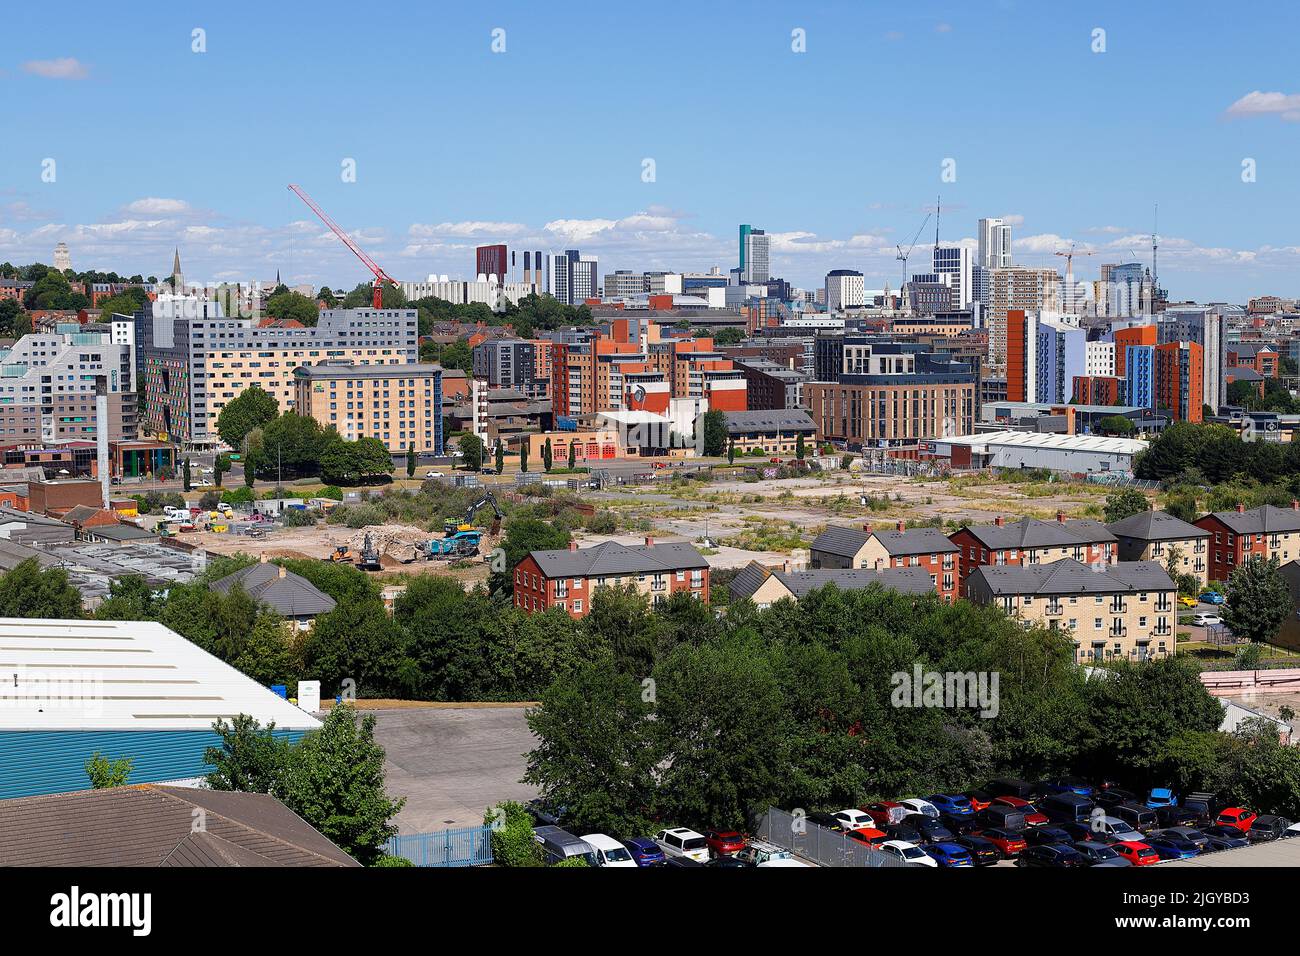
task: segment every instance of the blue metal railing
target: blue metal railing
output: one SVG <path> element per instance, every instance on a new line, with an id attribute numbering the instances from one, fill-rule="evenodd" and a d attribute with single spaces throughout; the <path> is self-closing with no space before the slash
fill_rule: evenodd
<path id="1" fill-rule="evenodd" d="M 421 867 L 454 867 L 487 865 L 493 862 L 490 828 L 482 826 L 444 830 L 427 833 L 399 835 L 390 838 L 386 848 L 389 855 L 402 857 Z"/>

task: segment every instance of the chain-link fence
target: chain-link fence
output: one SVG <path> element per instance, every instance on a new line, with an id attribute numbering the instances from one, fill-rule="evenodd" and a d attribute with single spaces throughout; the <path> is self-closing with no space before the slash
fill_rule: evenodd
<path id="1" fill-rule="evenodd" d="M 886 851 L 875 850 L 839 832 L 811 823 L 801 814 L 796 815 L 771 807 L 760 818 L 756 833 L 761 839 L 790 850 L 798 856 L 823 866 L 834 867 L 887 867 L 908 866 L 903 860 Z"/>

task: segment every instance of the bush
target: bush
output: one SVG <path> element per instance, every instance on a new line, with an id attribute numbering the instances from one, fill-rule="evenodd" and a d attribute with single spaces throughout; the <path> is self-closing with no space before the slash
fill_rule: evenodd
<path id="1" fill-rule="evenodd" d="M 347 508 L 342 521 L 348 528 L 355 529 L 373 525 L 385 524 L 389 517 L 385 509 L 378 504 L 371 502 L 366 502 Z M 336 511 L 340 511 L 344 508 L 340 506 Z"/>
<path id="2" fill-rule="evenodd" d="M 498 804 L 485 815 L 485 825 L 492 827 L 491 840 L 495 864 L 506 867 L 535 867 L 543 865 L 541 849 L 533 838 L 532 819 L 523 805 L 513 801 L 506 801 Z"/>
<path id="3" fill-rule="evenodd" d="M 285 509 L 278 517 L 285 528 L 309 527 L 316 525 L 318 520 L 318 514 L 310 510 L 293 508 Z"/>
<path id="4" fill-rule="evenodd" d="M 231 490 L 222 491 L 220 501 L 232 505 L 251 505 L 255 500 L 255 495 L 252 489 L 246 486 Z"/>
<path id="5" fill-rule="evenodd" d="M 214 491 L 209 491 L 201 495 L 198 504 L 199 508 L 206 511 L 210 511 L 216 508 L 221 501 L 221 497 L 219 493 Z"/>
<path id="6" fill-rule="evenodd" d="M 373 863 L 371 867 L 413 867 L 416 865 L 411 861 L 403 857 L 389 855 L 385 854 Z"/>

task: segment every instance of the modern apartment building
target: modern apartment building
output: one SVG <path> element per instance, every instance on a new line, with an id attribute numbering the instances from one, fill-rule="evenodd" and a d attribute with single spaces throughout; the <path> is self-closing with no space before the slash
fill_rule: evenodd
<path id="1" fill-rule="evenodd" d="M 97 381 L 103 383 L 109 402 L 109 441 L 134 440 L 137 436 L 137 396 L 133 388 L 134 376 L 131 347 L 113 342 L 111 332 L 67 332 L 24 335 L 8 349 L 0 349 L 0 444 L 43 443 L 97 439 L 96 416 Z"/>
<path id="2" fill-rule="evenodd" d="M 327 361 L 316 365 L 299 367 L 292 372 L 295 388 L 294 411 L 312 417 L 325 428 L 333 428 L 345 439 L 351 441 L 364 437 L 377 438 L 392 453 L 403 453 L 413 446 L 419 454 L 442 455 L 444 446 L 442 405 L 441 366 L 434 364 L 383 365 L 359 365 L 344 361 Z"/>
<path id="3" fill-rule="evenodd" d="M 580 305 L 589 299 L 598 297 L 600 288 L 598 261 L 596 257 L 581 255 L 579 250 L 574 249 L 547 256 L 547 291 L 553 298 L 567 305 Z"/>
<path id="4" fill-rule="evenodd" d="M 1194 342 L 1172 342 L 1154 346 L 1155 358 L 1156 408 L 1170 411 L 1173 421 L 1198 422 L 1203 421 L 1203 351 L 1201 346 Z"/>
<path id="5" fill-rule="evenodd" d="M 904 522 L 898 521 L 893 529 L 877 530 L 866 524 L 861 529 L 831 525 L 812 542 L 811 561 L 813 569 L 868 569 L 878 571 L 889 569 L 920 568 L 929 574 L 932 588 L 949 603 L 959 596 L 959 547 L 936 528 L 907 529 Z"/>
<path id="6" fill-rule="evenodd" d="M 475 276 L 494 276 L 499 283 L 504 283 L 506 274 L 508 270 L 508 254 L 506 245 L 502 244 L 489 245 L 476 247 L 475 254 Z"/>
<path id="7" fill-rule="evenodd" d="M 1156 561 L 1173 573 L 1194 575 L 1202 585 L 1208 583 L 1210 531 L 1188 523 L 1166 512 L 1147 510 L 1106 526 L 1117 539 L 1117 550 L 1120 561 Z"/>
<path id="8" fill-rule="evenodd" d="M 959 529 L 948 537 L 959 549 L 959 572 L 963 582 L 980 566 L 1012 566 L 1045 564 L 1070 559 L 1090 565 L 1112 563 L 1117 560 L 1116 537 L 1101 522 L 1091 519 L 1067 519 L 1063 513 L 1059 513 L 1054 521 L 1026 517 L 1009 523 L 999 515 L 991 525 L 973 525 Z"/>
<path id="9" fill-rule="evenodd" d="M 826 305 L 828 312 L 834 313 L 853 308 L 861 308 L 864 303 L 864 279 L 862 273 L 846 269 L 837 269 L 828 273 L 825 278 Z"/>
<path id="10" fill-rule="evenodd" d="M 978 245 L 976 265 L 987 270 L 1009 268 L 1012 264 L 1011 235 L 1011 226 L 999 218 L 983 218 L 978 221 Z"/>
<path id="11" fill-rule="evenodd" d="M 1248 510 L 1238 503 L 1234 511 L 1210 513 L 1198 519 L 1194 524 L 1212 535 L 1209 545 L 1209 579 L 1213 581 L 1227 581 L 1233 570 L 1252 556 L 1268 559 L 1276 557 L 1281 565 L 1300 558 L 1300 502 L 1293 501 L 1288 509 L 1267 505 Z"/>
<path id="12" fill-rule="evenodd" d="M 763 358 L 736 359 L 735 366 L 745 378 L 747 407 L 752 410 L 800 408 L 803 402 L 803 387 L 809 377 L 803 372 L 782 366 Z"/>
<path id="13" fill-rule="evenodd" d="M 141 429 L 180 443 L 206 446 L 217 443 L 216 420 L 226 404 L 253 383 L 276 398 L 282 412 L 295 408 L 296 388 L 293 373 L 297 367 L 333 360 L 360 365 L 406 365 L 418 362 L 418 317 L 415 309 L 375 310 L 370 308 L 322 310 L 315 328 L 258 327 L 252 319 L 225 319 L 217 303 L 190 296 L 161 296 L 135 315 L 136 346 L 139 386 L 146 400 Z"/>
<path id="14" fill-rule="evenodd" d="M 933 251 L 933 270 L 953 291 L 954 309 L 969 309 L 974 299 L 974 292 L 971 249 L 959 246 L 936 246 Z"/>
<path id="15" fill-rule="evenodd" d="M 997 606 L 1025 623 L 1065 632 L 1074 642 L 1076 663 L 1162 658 L 1175 652 L 1176 586 L 1165 569 L 1159 562 L 1143 561 L 1091 567 L 1071 558 L 1049 564 L 977 567 L 965 582 L 965 596 L 978 603 Z"/>
<path id="16" fill-rule="evenodd" d="M 771 277 L 769 260 L 770 256 L 770 238 L 764 230 L 754 229 L 751 225 L 743 224 L 739 228 L 739 271 L 741 284 L 766 284 Z"/>
<path id="17" fill-rule="evenodd" d="M 923 351 L 922 346 L 889 342 L 877 342 L 864 337 L 845 337 L 842 343 L 842 367 L 835 381 L 809 383 L 803 389 L 821 440 L 842 442 L 852 449 L 888 449 L 891 454 L 914 455 L 924 440 L 973 433 L 977 400 L 977 375 L 970 365 L 952 361 L 947 356 Z"/>
<path id="18" fill-rule="evenodd" d="M 1160 317 L 1157 328 L 1158 343 L 1193 342 L 1201 346 L 1203 367 L 1202 384 L 1202 401 L 1216 413 L 1225 402 L 1224 372 L 1226 363 L 1223 311 L 1214 307 L 1169 307 Z"/>
<path id="19" fill-rule="evenodd" d="M 539 376 L 537 365 L 537 347 L 532 341 L 520 339 L 488 339 L 475 346 L 472 353 L 474 378 L 485 380 L 490 388 L 509 388 L 516 389 L 533 398 L 546 396 L 549 388 L 549 375 L 545 377 Z"/>
<path id="20" fill-rule="evenodd" d="M 1053 269 L 1037 269 L 1016 267 L 994 268 L 990 274 L 988 315 L 990 364 L 1001 370 L 1007 364 L 1009 348 L 1007 322 L 1008 313 L 1014 309 L 1030 313 L 1055 312 L 1061 311 L 1060 290 L 1060 275 Z"/>
<path id="21" fill-rule="evenodd" d="M 514 605 L 530 614 L 556 607 L 575 619 L 589 615 L 594 594 L 601 587 L 633 587 L 656 605 L 676 593 L 685 593 L 707 604 L 709 600 L 709 564 L 693 546 L 685 542 L 658 542 L 647 536 L 643 545 L 628 546 L 611 541 L 580 550 L 574 542 L 567 550 L 534 551 L 518 563 L 514 572 Z"/>

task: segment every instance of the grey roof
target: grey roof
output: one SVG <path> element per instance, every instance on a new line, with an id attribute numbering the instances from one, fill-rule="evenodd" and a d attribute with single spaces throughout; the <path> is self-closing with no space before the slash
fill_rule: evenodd
<path id="1" fill-rule="evenodd" d="M 664 572 L 708 567 L 707 560 L 688 542 L 661 542 L 650 545 L 627 546 L 613 541 L 607 541 L 593 547 L 571 550 L 534 551 L 530 555 L 537 563 L 543 574 L 548 578 L 601 576 Z"/>
<path id="2" fill-rule="evenodd" d="M 267 605 L 285 617 L 299 617 L 314 616 L 332 611 L 337 604 L 334 599 L 317 588 L 305 578 L 269 562 L 251 565 L 211 583 L 211 588 L 225 594 L 238 585 L 255 600 Z"/>
<path id="3" fill-rule="evenodd" d="M 959 552 L 960 548 L 949 540 L 941 531 L 932 527 L 898 530 L 874 530 L 870 532 L 849 527 L 829 526 L 813 542 L 812 549 L 846 557 L 853 557 L 873 535 L 880 541 L 888 554 L 898 556 Z"/>
<path id="4" fill-rule="evenodd" d="M 923 594 L 934 593 L 934 584 L 928 572 L 920 568 L 894 568 L 878 571 L 862 569 L 822 569 L 795 571 L 769 570 L 757 562 L 751 562 L 732 579 L 729 589 L 733 601 L 751 597 L 770 576 L 775 577 L 798 599 L 830 583 L 844 590 L 860 590 L 875 584 L 907 594 Z"/>
<path id="5" fill-rule="evenodd" d="M 1129 593 L 1151 591 L 1173 590 L 1175 585 L 1164 567 L 1154 561 L 1124 562 L 1095 569 L 1072 558 L 1043 564 L 991 566 L 982 564 L 971 573 L 970 580 L 980 579 L 993 595 L 1056 595 Z"/>
<path id="6" fill-rule="evenodd" d="M 307 366 L 299 366 L 293 373 L 296 378 L 315 379 L 323 380 L 345 378 L 359 379 L 376 378 L 414 378 L 432 374 L 442 371 L 442 367 L 435 363 L 415 363 L 398 366 L 390 365 L 363 365 L 344 362 L 325 362 Z"/>
<path id="7" fill-rule="evenodd" d="M 776 410 L 756 410 L 740 412 L 725 412 L 728 434 L 738 435 L 757 430 L 773 430 L 815 432 L 816 427 L 809 414 L 799 410 Z"/>
<path id="8" fill-rule="evenodd" d="M 1264 505 L 1257 508 L 1241 511 L 1216 512 L 1201 519 L 1216 518 L 1234 532 L 1240 534 L 1292 532 L 1300 530 L 1300 511 L 1296 508 L 1282 508 L 1272 505 Z"/>
<path id="9" fill-rule="evenodd" d="M 128 524 L 94 526 L 84 529 L 84 533 L 92 537 L 121 542 L 147 540 L 145 539 L 155 540 L 159 537 L 155 532 L 151 532 L 137 526 Z"/>
<path id="10" fill-rule="evenodd" d="M 1224 368 L 1224 374 L 1228 376 L 1232 376 L 1235 381 L 1262 381 L 1265 377 L 1249 366 L 1240 365 Z"/>
<path id="11" fill-rule="evenodd" d="M 811 547 L 812 552 L 824 552 L 850 558 L 856 555 L 868 539 L 868 533 L 860 529 L 834 525 L 830 525 L 813 540 Z"/>
<path id="12" fill-rule="evenodd" d="M 208 867 L 213 866 L 357 866 L 356 861 L 271 795 L 152 785 L 143 785 L 30 797 L 0 801 L 0 866 Z M 195 833 L 194 820 L 203 819 L 203 829 Z"/>
<path id="13" fill-rule="evenodd" d="M 1044 520 L 1026 517 L 1001 525 L 994 524 L 970 526 L 966 529 L 991 550 L 1016 549 L 1029 549 L 1045 547 L 1065 547 L 1098 542 L 1113 542 L 1117 539 L 1104 524 L 1094 519 Z"/>
<path id="14" fill-rule="evenodd" d="M 1180 540 L 1197 537 L 1209 537 L 1210 532 L 1182 520 L 1164 511 L 1147 510 L 1107 525 L 1108 529 L 1116 536 L 1148 541 Z"/>

